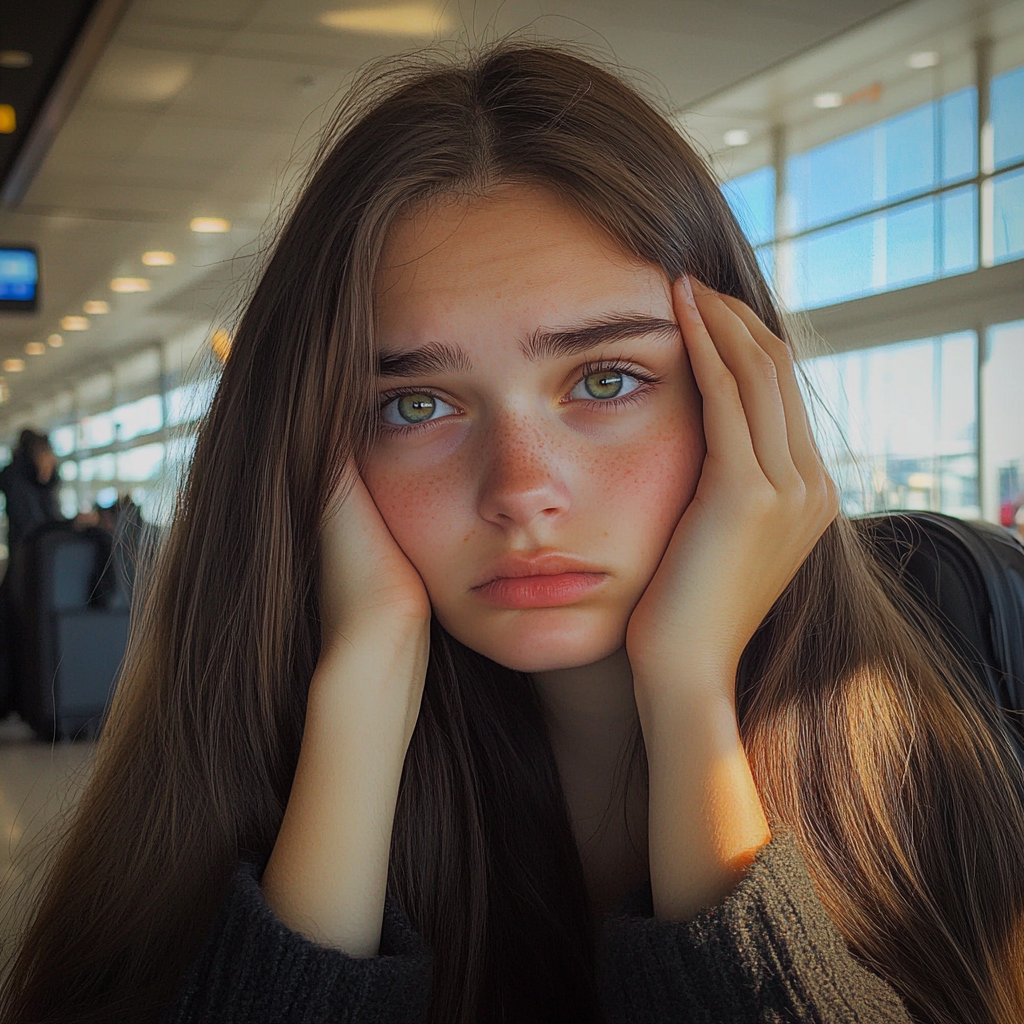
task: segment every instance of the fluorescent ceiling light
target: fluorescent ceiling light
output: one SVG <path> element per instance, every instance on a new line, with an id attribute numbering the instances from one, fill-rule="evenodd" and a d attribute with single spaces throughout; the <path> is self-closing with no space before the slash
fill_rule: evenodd
<path id="1" fill-rule="evenodd" d="M 934 51 L 920 51 L 910 54 L 907 60 L 907 65 L 913 69 L 924 69 L 936 66 L 940 61 L 940 56 L 938 52 Z"/>
<path id="2" fill-rule="evenodd" d="M 361 8 L 323 12 L 318 19 L 321 25 L 337 30 L 379 35 L 432 37 L 449 27 L 449 21 L 442 12 L 431 6 L 423 4 L 413 4 L 389 7 Z"/>
<path id="3" fill-rule="evenodd" d="M 63 346 L 64 342 L 63 338 L 60 334 L 54 333 L 47 337 L 47 342 L 51 347 L 56 348 Z"/>
<path id="4" fill-rule="evenodd" d="M 129 293 L 145 292 L 151 290 L 151 282 L 149 279 L 140 277 L 119 277 L 111 280 L 110 285 L 111 290 L 115 292 L 124 294 Z"/>
<path id="5" fill-rule="evenodd" d="M 84 331 L 89 329 L 89 321 L 86 316 L 74 315 L 70 315 L 62 318 L 60 322 L 61 328 L 65 331 L 73 332 L 74 331 Z"/>
<path id="6" fill-rule="evenodd" d="M 740 128 L 727 130 L 722 137 L 725 145 L 732 147 L 738 147 L 747 145 L 750 141 L 750 134 L 748 130 Z"/>
<path id="7" fill-rule="evenodd" d="M 840 92 L 827 91 L 816 94 L 813 98 L 813 103 L 816 108 L 823 109 L 836 108 L 842 106 L 843 102 L 843 96 Z"/>
<path id="8" fill-rule="evenodd" d="M 167 266 L 172 265 L 177 261 L 174 253 L 167 251 L 153 251 L 143 252 L 141 259 L 142 263 L 147 266 Z"/>
<path id="9" fill-rule="evenodd" d="M 4 372 L 15 373 L 25 370 L 25 360 L 18 358 L 10 358 L 4 360 L 3 365 Z"/>
<path id="10" fill-rule="evenodd" d="M 190 228 L 193 232 L 202 233 L 223 233 L 229 231 L 231 226 L 230 222 L 226 219 L 215 217 L 195 217 L 190 222 Z"/>
<path id="11" fill-rule="evenodd" d="M 91 87 L 102 99 L 119 103 L 161 103 L 169 101 L 181 91 L 192 76 L 192 67 L 189 62 L 178 59 L 154 60 L 149 53 L 122 50 L 114 53 L 98 69 Z"/>
<path id="12" fill-rule="evenodd" d="M 42 355 L 46 353 L 46 345 L 42 342 L 35 341 L 27 343 L 25 347 L 25 351 L 28 355 L 37 356 Z"/>
<path id="13" fill-rule="evenodd" d="M 103 315 L 109 313 L 109 304 L 103 300 L 88 300 L 83 305 L 83 312 L 90 315 Z"/>

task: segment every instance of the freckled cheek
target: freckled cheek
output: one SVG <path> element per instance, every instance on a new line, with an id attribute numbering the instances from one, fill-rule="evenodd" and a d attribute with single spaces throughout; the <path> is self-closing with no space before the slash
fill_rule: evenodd
<path id="1" fill-rule="evenodd" d="M 427 472 L 418 473 L 412 470 L 397 470 L 371 464 L 363 468 L 363 479 L 392 535 L 429 586 L 431 581 L 461 538 L 459 531 L 461 519 L 458 511 L 460 488 L 458 481 L 434 468 Z"/>
<path id="2" fill-rule="evenodd" d="M 589 478 L 597 484 L 588 499 L 602 521 L 603 531 L 610 539 L 619 538 L 617 543 L 623 551 L 629 550 L 636 569 L 653 560 L 652 571 L 664 550 L 680 517 L 693 498 L 703 465 L 704 447 L 702 431 L 676 427 L 650 432 L 639 445 L 628 445 L 602 459 Z"/>

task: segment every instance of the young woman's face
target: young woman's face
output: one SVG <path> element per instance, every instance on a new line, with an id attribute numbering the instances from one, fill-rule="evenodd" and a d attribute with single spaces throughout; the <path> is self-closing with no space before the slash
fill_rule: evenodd
<path id="1" fill-rule="evenodd" d="M 695 491 L 704 455 L 700 400 L 673 315 L 669 280 L 661 268 L 635 263 L 579 214 L 541 190 L 509 187 L 491 196 L 436 203 L 401 221 L 391 234 L 377 287 L 382 435 L 363 466 L 363 478 L 391 533 L 421 575 L 438 620 L 458 641 L 504 665 L 527 673 L 582 666 L 605 658 L 623 646 L 629 617 L 657 568 L 674 528 Z"/>

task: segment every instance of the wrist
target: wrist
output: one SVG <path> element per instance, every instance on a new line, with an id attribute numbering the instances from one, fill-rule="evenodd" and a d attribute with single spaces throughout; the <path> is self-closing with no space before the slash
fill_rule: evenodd
<path id="1" fill-rule="evenodd" d="M 638 666 L 632 666 L 634 693 L 642 723 L 645 716 L 679 718 L 683 721 L 736 720 L 736 681 L 737 663 L 727 659 L 698 661 L 681 655 L 670 665 L 643 662 Z"/>

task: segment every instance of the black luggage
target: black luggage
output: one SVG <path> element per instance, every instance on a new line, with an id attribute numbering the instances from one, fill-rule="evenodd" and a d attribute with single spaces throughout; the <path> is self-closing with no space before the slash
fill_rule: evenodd
<path id="1" fill-rule="evenodd" d="M 16 709 L 40 738 L 50 741 L 84 734 L 97 736 L 125 650 L 129 624 L 130 594 L 116 560 L 110 533 L 98 527 L 74 529 L 67 523 L 51 523 L 40 527 L 23 542 L 16 582 L 17 656 Z"/>
<path id="2" fill-rule="evenodd" d="M 967 522 L 940 513 L 909 511 L 867 516 L 854 521 L 857 529 L 871 544 L 876 554 L 892 567 L 917 603 L 938 621 L 946 638 L 1002 709 L 1019 756 L 1024 760 L 1024 548 L 1008 530 L 983 522 Z"/>

